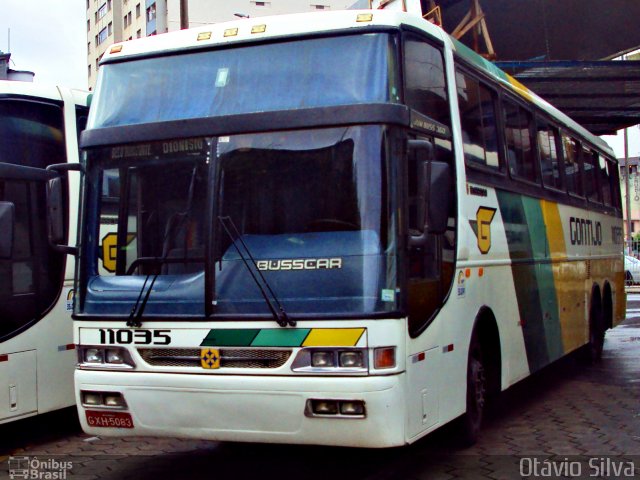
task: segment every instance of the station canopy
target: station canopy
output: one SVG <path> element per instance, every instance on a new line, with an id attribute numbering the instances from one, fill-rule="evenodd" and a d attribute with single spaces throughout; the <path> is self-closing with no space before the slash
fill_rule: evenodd
<path id="1" fill-rule="evenodd" d="M 619 129 L 640 123 L 640 61 L 610 61 L 616 57 L 640 47 L 640 30 L 636 25 L 640 12 L 640 0 L 579 0 L 479 0 L 497 58 L 496 64 L 539 95 L 597 135 L 613 133 Z M 442 8 L 443 28 L 451 33 L 472 7 L 472 0 L 435 0 Z M 471 31 L 460 40 L 474 49 L 476 41 Z M 423 9 L 429 1 L 423 0 Z"/>

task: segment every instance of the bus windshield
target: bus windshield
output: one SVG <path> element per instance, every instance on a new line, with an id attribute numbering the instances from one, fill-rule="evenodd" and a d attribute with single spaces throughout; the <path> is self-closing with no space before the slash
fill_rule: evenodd
<path id="1" fill-rule="evenodd" d="M 398 69 L 394 63 L 395 55 L 394 36 L 386 34 L 366 34 L 302 40 L 158 57 L 104 65 L 100 70 L 99 86 L 93 101 L 88 128 L 97 128 L 260 112 L 379 102 L 399 102 Z"/>
<path id="2" fill-rule="evenodd" d="M 356 315 L 396 310 L 396 283 L 395 226 L 390 219 L 386 181 L 383 127 L 368 126 L 254 134 L 160 142 L 103 149 L 92 152 L 95 167 L 89 172 L 100 206 L 99 244 L 93 245 L 93 274 L 88 286 L 84 313 L 129 314 L 148 275 L 157 276 L 144 315 L 200 315 L 204 312 L 206 251 L 213 262 L 215 315 L 269 315 L 269 308 L 251 274 L 261 274 L 289 315 Z M 213 208 L 206 208 L 209 197 Z"/>

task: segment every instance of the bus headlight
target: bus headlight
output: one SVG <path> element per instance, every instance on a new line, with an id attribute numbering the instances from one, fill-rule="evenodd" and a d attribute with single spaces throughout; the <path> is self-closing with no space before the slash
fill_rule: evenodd
<path id="1" fill-rule="evenodd" d="M 102 349 L 96 348 L 87 348 L 84 352 L 83 361 L 87 363 L 98 363 L 98 364 L 103 362 L 103 353 Z"/>
<path id="2" fill-rule="evenodd" d="M 314 367 L 318 367 L 322 368 L 329 367 L 334 367 L 335 365 L 334 352 L 330 351 L 314 351 L 311 356 L 311 365 Z"/>
<path id="3" fill-rule="evenodd" d="M 362 351 L 345 351 L 339 353 L 339 363 L 340 367 L 349 368 L 360 368 L 364 367 L 364 363 Z"/>
<path id="4" fill-rule="evenodd" d="M 368 350 L 365 348 L 355 348 L 333 347 L 313 348 L 307 347 L 300 350 L 297 354 L 293 362 L 291 367 L 293 371 L 300 372 L 331 374 L 356 374 L 363 375 L 368 373 Z"/>
<path id="5" fill-rule="evenodd" d="M 135 368 L 135 364 L 132 359 L 129 353 L 125 348 L 117 347 L 109 347 L 79 346 L 78 351 L 79 368 L 121 368 L 128 369 Z"/>
<path id="6" fill-rule="evenodd" d="M 106 350 L 105 363 L 112 364 L 124 364 L 124 356 L 121 349 L 117 348 L 108 348 Z"/>

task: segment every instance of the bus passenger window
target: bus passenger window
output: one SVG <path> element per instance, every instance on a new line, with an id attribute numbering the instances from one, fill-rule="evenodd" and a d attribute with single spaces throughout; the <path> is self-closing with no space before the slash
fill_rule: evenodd
<path id="1" fill-rule="evenodd" d="M 590 201 L 596 202 L 600 202 L 597 178 L 597 168 L 598 164 L 597 159 L 597 154 L 589 149 L 585 148 L 583 151 L 583 160 L 585 187 L 585 194 Z"/>
<path id="2" fill-rule="evenodd" d="M 564 135 L 563 136 L 564 170 L 567 189 L 569 193 L 581 196 L 583 195 L 583 191 L 578 158 L 580 145 L 577 141 Z"/>
<path id="3" fill-rule="evenodd" d="M 456 78 L 462 133 L 463 146 L 466 164 L 475 165 L 499 169 L 498 147 L 494 93 L 474 79 L 460 72 L 456 72 Z"/>
<path id="4" fill-rule="evenodd" d="M 537 182 L 537 174 L 533 155 L 532 142 L 530 131 L 530 127 L 532 119 L 530 113 L 518 106 L 509 102 L 504 102 L 503 107 L 505 122 L 505 136 L 507 152 L 507 161 L 511 176 L 534 182 Z"/>
<path id="5" fill-rule="evenodd" d="M 440 51 L 428 43 L 412 39 L 407 39 L 404 44 L 405 52 L 405 98 L 407 105 L 437 121 L 445 125 L 450 126 L 449 102 L 447 96 L 443 59 Z"/>
<path id="6" fill-rule="evenodd" d="M 598 161 L 599 171 L 600 185 L 601 199 L 605 205 L 612 205 L 612 197 L 614 193 L 612 190 L 611 180 L 612 182 L 611 174 L 611 170 L 612 166 L 610 161 L 602 156 L 599 156 Z"/>
<path id="7" fill-rule="evenodd" d="M 557 131 L 544 122 L 539 122 L 537 126 L 537 131 L 538 149 L 540 157 L 540 161 L 543 184 L 548 187 L 562 189 L 562 184 L 560 172 L 560 168 L 557 151 L 556 143 L 558 136 Z"/>

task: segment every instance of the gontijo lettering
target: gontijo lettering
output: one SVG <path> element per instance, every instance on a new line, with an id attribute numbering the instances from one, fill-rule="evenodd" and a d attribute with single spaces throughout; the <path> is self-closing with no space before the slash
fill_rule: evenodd
<path id="1" fill-rule="evenodd" d="M 594 222 L 591 220 L 574 217 L 570 217 L 570 240 L 572 245 L 602 245 L 602 227 L 599 221 Z"/>

